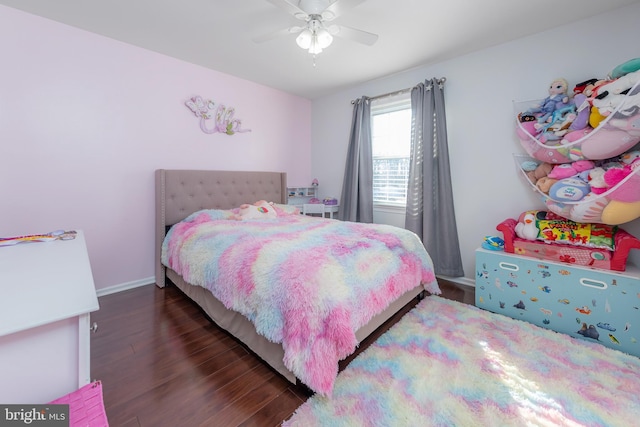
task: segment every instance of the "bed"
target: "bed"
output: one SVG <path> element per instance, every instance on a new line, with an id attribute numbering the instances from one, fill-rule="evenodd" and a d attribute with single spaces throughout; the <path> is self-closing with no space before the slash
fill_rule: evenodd
<path id="1" fill-rule="evenodd" d="M 167 279 L 201 307 L 214 322 L 239 340 L 275 370 L 294 384 L 300 380 L 312 390 L 324 394 L 330 393 L 334 380 L 326 380 L 321 384 L 301 378 L 298 370 L 291 368 L 291 358 L 285 363 L 285 344 L 275 342 L 258 333 L 255 326 L 245 314 L 229 309 L 205 287 L 188 283 L 181 274 L 162 262 L 164 237 L 179 227 L 170 228 L 191 216 L 201 218 L 202 212 L 215 215 L 222 211 L 230 211 L 244 204 L 265 200 L 283 206 L 287 204 L 286 173 L 276 172 L 241 171 L 177 170 L 159 169 L 155 174 L 156 210 L 156 283 L 160 288 L 165 286 Z M 401 294 L 385 308 L 355 330 L 356 345 L 411 301 L 423 295 L 425 290 L 432 294 L 441 293 L 431 269 L 427 273 L 423 265 L 421 279 Z M 308 221 L 332 221 L 337 226 L 340 221 L 295 215 Z M 288 221 L 297 222 L 297 218 L 289 217 Z"/>

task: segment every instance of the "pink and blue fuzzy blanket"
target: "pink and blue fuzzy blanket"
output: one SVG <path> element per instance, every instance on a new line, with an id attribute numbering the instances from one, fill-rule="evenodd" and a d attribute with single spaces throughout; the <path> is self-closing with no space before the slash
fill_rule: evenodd
<path id="1" fill-rule="evenodd" d="M 162 263 L 178 273 L 189 283 L 207 288 L 228 308 L 240 312 L 255 324 L 257 332 L 271 341 L 283 344 L 285 366 L 313 390 L 322 394 L 330 394 L 338 371 L 338 361 L 352 353 L 358 345 L 355 332 L 402 294 L 421 283 L 431 294 L 440 294 L 432 267 L 432 261 L 418 237 L 412 232 L 392 226 L 356 223 L 316 218 L 281 212 L 276 219 L 235 220 L 233 211 L 207 210 L 197 212 L 172 227 L 165 239 L 162 250 Z"/>

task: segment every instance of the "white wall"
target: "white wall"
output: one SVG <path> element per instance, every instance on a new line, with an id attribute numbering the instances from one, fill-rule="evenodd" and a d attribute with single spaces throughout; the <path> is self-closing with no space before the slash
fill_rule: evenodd
<path id="1" fill-rule="evenodd" d="M 590 78 L 603 78 L 614 66 L 638 56 L 640 3 L 610 13 L 504 44 L 438 64 L 429 65 L 374 81 L 313 101 L 312 140 L 312 174 L 318 177 L 323 193 L 341 195 L 352 107 L 350 101 L 364 95 L 373 96 L 413 86 L 426 78 L 447 77 L 445 91 L 450 155 L 456 214 L 466 282 L 471 284 L 475 277 L 474 250 L 480 245 L 485 235 L 502 235 L 494 229 L 499 222 L 529 209 L 544 209 L 544 205 L 517 175 L 512 153 L 525 153 L 515 136 L 513 101 L 537 99 L 546 97 L 548 84 L 556 77 L 565 77 L 571 86 Z M 640 219 L 622 227 L 640 237 Z M 640 255 L 633 251 L 632 258 L 638 266 Z M 426 40 L 422 43 L 438 43 Z"/>
<path id="2" fill-rule="evenodd" d="M 154 273 L 154 169 L 161 168 L 286 171 L 291 182 L 310 184 L 311 101 L 279 91 L 6 7 L 0 5 L 0 51 L 3 55 L 0 70 L 0 236 L 24 235 L 60 229 L 82 229 L 85 235 L 97 289 L 152 282 Z M 196 94 L 236 109 L 236 115 L 251 132 L 233 135 L 202 133 L 198 120 L 183 103 Z"/>

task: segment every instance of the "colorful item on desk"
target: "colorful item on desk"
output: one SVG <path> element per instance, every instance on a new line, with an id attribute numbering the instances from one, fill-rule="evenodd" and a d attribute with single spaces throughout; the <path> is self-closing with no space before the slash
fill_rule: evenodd
<path id="1" fill-rule="evenodd" d="M 335 198 L 328 197 L 323 199 L 323 204 L 328 205 L 336 205 L 338 204 L 338 200 Z"/>
<path id="2" fill-rule="evenodd" d="M 504 244 L 505 244 L 504 240 L 499 237 L 493 236 L 486 236 L 481 246 L 485 249 L 497 251 L 504 250 Z"/>
<path id="3" fill-rule="evenodd" d="M 44 242 L 58 240 L 71 240 L 75 238 L 77 233 L 76 231 L 55 230 L 49 233 L 43 234 L 39 234 L 19 236 L 4 238 L 0 238 L 0 246 L 7 246 L 14 245 L 19 243 L 28 242 Z"/>

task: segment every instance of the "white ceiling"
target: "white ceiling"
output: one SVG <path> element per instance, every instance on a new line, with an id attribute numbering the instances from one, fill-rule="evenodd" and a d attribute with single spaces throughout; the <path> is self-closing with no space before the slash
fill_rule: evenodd
<path id="1" fill-rule="evenodd" d="M 367 81 L 419 66 L 435 63 L 631 4 L 640 0 L 388 0 L 367 0 L 338 17 L 332 22 L 378 34 L 380 38 L 372 47 L 338 38 L 313 61 L 312 55 L 296 46 L 294 34 L 257 44 L 251 38 L 302 23 L 265 0 L 0 0 L 2 4 L 128 43 L 307 98 L 312 99 Z M 540 46 L 540 58 L 543 59 L 545 49 L 570 49 L 559 40 L 557 46 Z M 585 37 L 597 37 L 598 32 L 607 29 L 585 29 Z"/>

